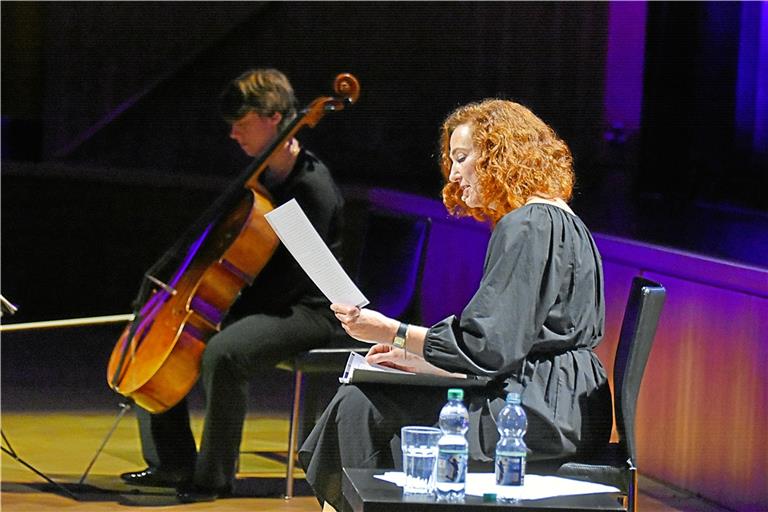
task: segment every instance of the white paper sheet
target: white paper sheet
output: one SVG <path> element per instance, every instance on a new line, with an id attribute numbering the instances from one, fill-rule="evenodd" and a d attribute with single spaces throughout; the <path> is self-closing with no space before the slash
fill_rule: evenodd
<path id="1" fill-rule="evenodd" d="M 333 303 L 353 305 L 363 307 L 369 303 L 367 299 L 346 273 L 312 225 L 296 200 L 292 199 L 279 207 L 266 214 L 265 217 L 274 231 L 305 272 L 327 298 Z"/>
<path id="2" fill-rule="evenodd" d="M 587 482 L 554 476 L 543 476 L 526 473 L 523 486 L 511 488 L 506 487 L 502 490 L 506 496 L 523 500 L 531 500 L 562 496 L 601 493 L 613 493 L 620 492 L 618 488 L 606 485 Z M 491 473 L 466 473 L 466 495 L 481 496 L 486 493 L 502 494 L 495 484 L 495 475 Z M 380 475 L 374 475 L 375 478 L 387 481 L 403 487 L 405 479 L 404 472 L 386 472 Z"/>

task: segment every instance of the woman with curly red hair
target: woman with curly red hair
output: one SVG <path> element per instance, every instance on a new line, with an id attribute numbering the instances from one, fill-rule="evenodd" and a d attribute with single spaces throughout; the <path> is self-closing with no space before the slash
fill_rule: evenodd
<path id="1" fill-rule="evenodd" d="M 600 257 L 589 230 L 568 206 L 574 182 L 571 152 L 550 127 L 522 105 L 507 100 L 491 99 L 459 107 L 443 122 L 441 166 L 447 182 L 443 190 L 443 202 L 451 213 L 493 223 L 481 285 L 459 317 L 452 315 L 429 328 L 404 324 L 372 310 L 340 304 L 330 306 L 348 333 L 356 339 L 374 343 L 367 356 L 367 361 L 422 374 L 490 376 L 492 384 L 483 388 L 467 388 L 465 398 L 470 414 L 469 447 L 471 460 L 492 462 L 498 436 L 494 422 L 508 392 L 519 392 L 530 423 L 525 438 L 532 467 L 543 460 L 550 467 L 602 448 L 608 442 L 612 421 L 611 399 L 605 370 L 593 350 L 602 340 L 604 325 L 603 276 Z M 345 505 L 341 492 L 341 468 L 389 468 L 400 465 L 399 456 L 389 450 L 402 425 L 435 425 L 445 400 L 445 388 L 362 385 L 342 385 L 300 451 L 300 460 L 319 500 L 339 510 Z"/>
<path id="2" fill-rule="evenodd" d="M 566 144 L 560 140 L 552 129 L 522 105 L 508 101 L 494 99 L 461 107 L 452 113 L 443 124 L 441 143 L 442 148 L 441 167 L 447 182 L 443 191 L 443 200 L 449 211 L 459 215 L 470 215 L 479 220 L 491 220 L 494 224 L 507 213 L 522 206 L 532 197 L 567 201 L 571 198 L 574 179 L 571 153 Z M 483 195 L 479 205 L 469 205 L 461 198 L 462 190 L 459 181 L 451 179 L 452 161 L 450 143 L 455 130 L 462 125 L 471 133 L 471 144 L 478 150 L 474 168 L 477 178 L 477 184 Z"/>

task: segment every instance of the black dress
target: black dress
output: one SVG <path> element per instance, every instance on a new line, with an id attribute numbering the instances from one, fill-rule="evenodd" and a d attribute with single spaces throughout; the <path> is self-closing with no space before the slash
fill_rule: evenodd
<path id="1" fill-rule="evenodd" d="M 605 370 L 592 350 L 602 340 L 604 325 L 603 271 L 599 254 L 589 231 L 579 218 L 551 204 L 533 203 L 509 213 L 497 223 L 490 240 L 479 289 L 459 317 L 450 316 L 428 329 L 423 352 L 426 360 L 445 370 L 492 377 L 494 384 L 482 389 L 468 388 L 464 398 L 470 412 L 469 446 L 473 461 L 492 461 L 498 436 L 494 421 L 508 391 L 521 392 L 529 423 L 526 439 L 530 460 L 565 459 L 601 448 L 609 439 L 612 421 L 612 406 Z M 411 424 L 434 425 L 446 400 L 445 389 L 403 386 L 343 385 L 300 450 L 299 457 L 317 497 L 342 511 L 341 468 L 399 467 L 400 463 L 390 450 L 401 426 Z"/>
<path id="2" fill-rule="evenodd" d="M 234 480 L 247 404 L 248 382 L 279 362 L 303 351 L 324 346 L 333 336 L 343 332 L 329 308 L 330 304 L 281 243 L 272 257 L 250 288 L 245 289 L 227 317 L 228 325 L 208 341 L 202 358 L 201 377 L 205 390 L 206 412 L 199 455 L 190 426 L 187 399 L 161 414 L 152 415 L 137 408 L 144 459 L 151 466 L 194 475 L 194 484 L 204 488 L 217 489 L 231 487 Z M 302 149 L 288 178 L 280 185 L 269 189 L 276 207 L 295 197 L 317 231 L 336 256 L 340 256 L 343 215 L 343 199 L 326 166 L 310 153 Z"/>

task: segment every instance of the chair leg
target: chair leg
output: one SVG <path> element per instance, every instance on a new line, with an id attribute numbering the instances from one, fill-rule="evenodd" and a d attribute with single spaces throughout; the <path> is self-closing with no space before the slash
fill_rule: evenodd
<path id="1" fill-rule="evenodd" d="M 287 458 L 286 487 L 285 498 L 289 499 L 293 497 L 294 487 L 294 479 L 293 475 L 295 466 L 297 448 L 298 424 L 299 426 L 300 405 L 302 396 L 303 374 L 300 370 L 295 370 L 294 395 L 289 432 L 289 441 Z"/>
<path id="2" fill-rule="evenodd" d="M 628 491 L 628 499 L 627 508 L 628 512 L 637 512 L 637 507 L 638 479 L 637 468 L 632 467 L 630 470 L 630 479 Z"/>

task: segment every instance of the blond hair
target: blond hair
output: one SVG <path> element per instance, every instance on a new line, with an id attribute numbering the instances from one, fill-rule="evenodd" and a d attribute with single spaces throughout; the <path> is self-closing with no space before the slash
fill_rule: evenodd
<path id="1" fill-rule="evenodd" d="M 262 116 L 270 116 L 276 113 L 280 113 L 282 118 L 279 128 L 281 129 L 296 117 L 296 107 L 297 103 L 293 89 L 288 79 L 283 73 L 275 69 L 268 68 L 264 69 L 252 69 L 245 72 L 230 82 L 222 93 L 220 99 L 220 110 L 223 118 L 230 122 L 237 121 L 250 112 L 254 112 Z"/>

